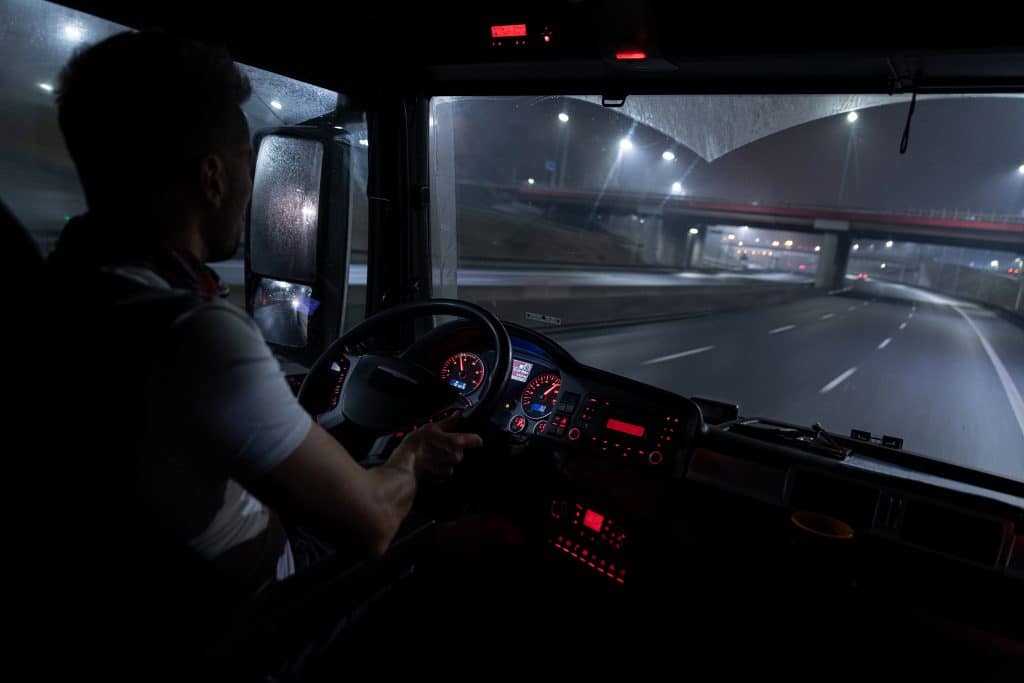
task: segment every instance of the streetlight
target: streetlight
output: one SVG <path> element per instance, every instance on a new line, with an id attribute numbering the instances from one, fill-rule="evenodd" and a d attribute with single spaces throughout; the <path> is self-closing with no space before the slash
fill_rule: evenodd
<path id="1" fill-rule="evenodd" d="M 48 93 L 52 93 L 54 90 L 54 85 L 47 83 L 39 83 L 38 86 L 43 90 Z"/>
<path id="2" fill-rule="evenodd" d="M 677 181 L 671 185 L 671 190 L 673 194 L 684 194 L 682 183 Z"/>
<path id="3" fill-rule="evenodd" d="M 535 179 L 531 177 L 527 179 L 527 183 L 530 185 L 536 184 L 535 183 Z"/>
<path id="4" fill-rule="evenodd" d="M 821 246 L 816 244 L 813 250 L 815 252 L 820 252 L 821 248 Z"/>
<path id="5" fill-rule="evenodd" d="M 625 152 L 631 151 L 633 148 L 633 143 L 629 137 L 622 137 L 619 142 L 619 147 L 620 151 Z"/>
<path id="6" fill-rule="evenodd" d="M 847 116 L 846 119 L 848 123 L 854 123 L 859 117 L 856 111 L 850 111 Z"/>
<path id="7" fill-rule="evenodd" d="M 771 242 L 771 246 L 773 247 L 777 247 L 780 246 L 780 242 L 777 240 L 775 240 Z"/>
<path id="8" fill-rule="evenodd" d="M 855 250 L 859 250 L 860 246 L 858 243 L 856 243 L 852 245 L 852 250 L 857 251 Z"/>
<path id="9" fill-rule="evenodd" d="M 999 261 L 997 260 L 991 260 L 990 265 L 993 269 L 997 269 L 999 266 Z"/>
<path id="10" fill-rule="evenodd" d="M 569 120 L 569 116 L 568 114 L 564 112 L 560 112 L 558 115 L 558 120 L 562 123 L 567 123 Z"/>
<path id="11" fill-rule="evenodd" d="M 885 269 L 886 267 L 886 263 L 882 262 L 880 266 L 881 269 Z"/>
<path id="12" fill-rule="evenodd" d="M 689 228 L 689 234 L 692 235 L 696 235 L 699 233 L 699 229 L 694 227 Z"/>
<path id="13" fill-rule="evenodd" d="M 1024 175 L 1024 164 L 1023 164 L 1018 167 L 1018 173 L 1022 175 Z"/>
<path id="14" fill-rule="evenodd" d="M 793 240 L 786 240 L 783 245 L 787 248 L 791 248 L 794 244 Z"/>
<path id="15" fill-rule="evenodd" d="M 662 153 L 663 160 L 671 162 L 676 158 L 675 154 L 669 150 L 667 150 Z"/>
<path id="16" fill-rule="evenodd" d="M 887 242 L 886 240 L 885 246 L 886 248 L 890 248 L 893 246 L 893 242 L 892 240 L 888 240 Z"/>

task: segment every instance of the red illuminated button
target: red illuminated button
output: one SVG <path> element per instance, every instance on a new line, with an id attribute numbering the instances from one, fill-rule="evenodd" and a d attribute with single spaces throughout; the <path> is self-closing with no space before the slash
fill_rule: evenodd
<path id="1" fill-rule="evenodd" d="M 664 458 L 660 451 L 652 451 L 648 456 L 649 463 L 652 465 L 658 465 L 662 463 Z"/>
<path id="2" fill-rule="evenodd" d="M 520 415 L 513 417 L 509 424 L 509 430 L 514 433 L 518 433 L 523 431 L 527 424 L 526 418 Z"/>
<path id="3" fill-rule="evenodd" d="M 580 430 L 576 427 L 572 427 L 568 432 L 568 437 L 570 441 L 576 441 L 580 438 L 581 434 Z"/>
<path id="4" fill-rule="evenodd" d="M 545 433 L 548 423 L 545 421 L 541 421 L 536 424 L 535 429 L 535 433 L 540 434 Z"/>

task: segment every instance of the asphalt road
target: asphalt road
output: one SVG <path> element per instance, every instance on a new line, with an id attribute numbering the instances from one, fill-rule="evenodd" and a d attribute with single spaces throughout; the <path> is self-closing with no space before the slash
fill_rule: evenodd
<path id="1" fill-rule="evenodd" d="M 740 403 L 742 415 L 768 417 L 805 425 L 819 422 L 831 431 L 846 432 L 854 428 L 903 437 L 906 450 L 1024 481 L 1024 329 L 981 307 L 893 283 L 849 281 L 849 290 L 781 305 L 666 322 L 562 334 L 555 337 L 581 361 L 689 396 L 702 396 Z"/>

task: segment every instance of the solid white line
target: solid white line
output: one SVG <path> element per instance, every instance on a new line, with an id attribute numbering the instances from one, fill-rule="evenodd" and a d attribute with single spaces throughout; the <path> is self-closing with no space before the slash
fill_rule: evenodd
<path id="1" fill-rule="evenodd" d="M 769 331 L 769 334 L 775 334 L 787 331 L 795 328 L 797 325 L 792 324 L 783 326 Z"/>
<path id="2" fill-rule="evenodd" d="M 834 313 L 829 313 L 822 315 L 819 320 L 826 320 L 831 318 L 834 317 Z"/>
<path id="3" fill-rule="evenodd" d="M 841 374 L 819 390 L 819 394 L 824 394 L 828 393 L 855 373 L 857 368 L 856 367 L 852 367 Z"/>
<path id="4" fill-rule="evenodd" d="M 848 311 L 854 311 L 856 308 L 855 304 L 854 306 L 850 306 L 848 309 Z"/>
<path id="5" fill-rule="evenodd" d="M 957 306 L 952 307 L 966 320 L 980 341 L 998 375 L 1012 410 L 1017 420 L 1019 428 L 1024 436 L 1024 402 L 1017 388 L 1001 360 L 992 347 L 971 318 Z"/>
<path id="6" fill-rule="evenodd" d="M 887 338 L 881 342 L 877 348 L 879 350 L 881 350 L 885 348 L 891 343 L 892 339 L 893 338 Z"/>
<path id="7" fill-rule="evenodd" d="M 708 351 L 714 348 L 714 345 L 692 349 L 678 353 L 652 359 L 644 362 L 643 365 L 654 364 L 671 360 L 697 354 Z"/>
<path id="8" fill-rule="evenodd" d="M 904 330 L 907 326 L 907 322 L 902 322 L 899 326 L 899 330 Z"/>

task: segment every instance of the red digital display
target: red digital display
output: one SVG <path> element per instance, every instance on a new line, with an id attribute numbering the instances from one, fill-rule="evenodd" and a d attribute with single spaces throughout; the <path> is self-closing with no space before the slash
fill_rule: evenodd
<path id="1" fill-rule="evenodd" d="M 526 24 L 513 24 L 511 25 L 497 25 L 491 26 L 491 38 L 527 37 L 527 29 Z"/>
<path id="2" fill-rule="evenodd" d="M 647 56 L 645 52 L 640 50 L 622 50 L 615 53 L 616 60 L 625 61 L 640 61 L 645 60 Z"/>
<path id="3" fill-rule="evenodd" d="M 594 511 L 587 509 L 585 513 L 583 522 L 584 526 L 596 532 L 600 532 L 604 521 L 604 516 Z"/>
<path id="4" fill-rule="evenodd" d="M 607 419 L 606 426 L 607 429 L 623 433 L 637 437 L 643 437 L 646 431 L 644 427 L 632 424 L 615 419 Z"/>

